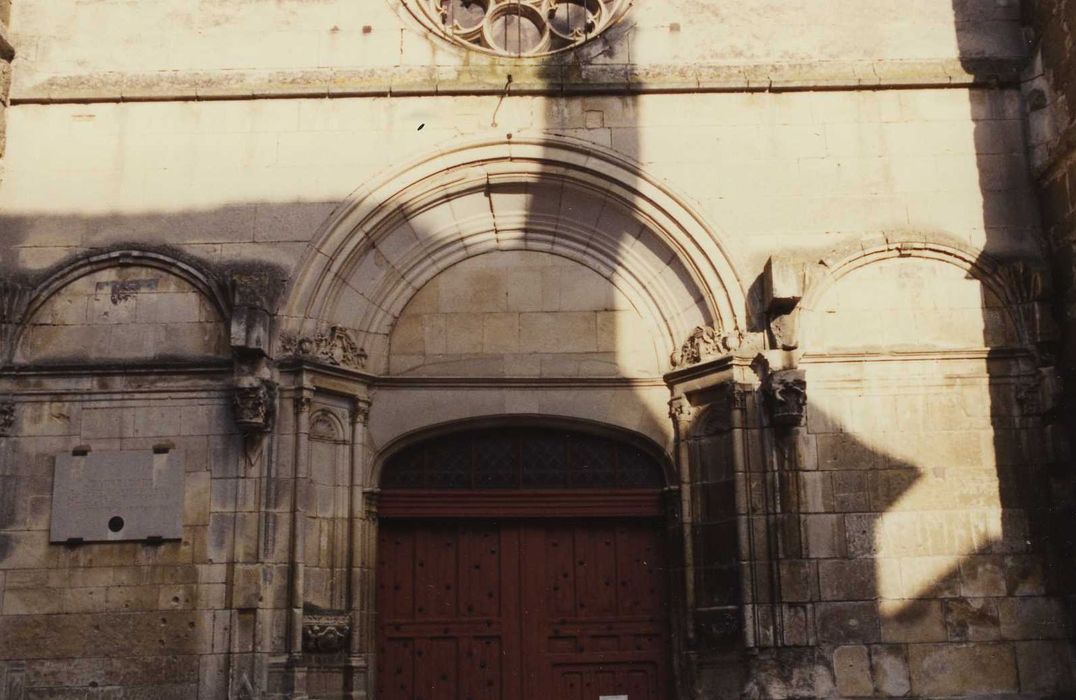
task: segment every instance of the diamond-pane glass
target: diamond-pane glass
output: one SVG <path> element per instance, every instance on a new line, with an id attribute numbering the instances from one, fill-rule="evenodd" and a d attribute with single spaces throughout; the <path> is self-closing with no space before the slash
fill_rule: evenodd
<path id="1" fill-rule="evenodd" d="M 519 462 L 517 448 L 518 441 L 506 436 L 492 436 L 484 440 L 475 440 L 475 488 L 481 489 L 494 488 L 519 488 Z"/>
<path id="2" fill-rule="evenodd" d="M 610 441 L 595 437 L 587 436 L 578 436 L 572 443 L 572 453 L 573 461 L 571 473 L 572 487 L 596 487 L 612 488 L 617 486 L 613 459 L 614 451 L 614 446 Z"/>
<path id="3" fill-rule="evenodd" d="M 426 474 L 428 479 L 425 485 L 428 488 L 464 489 L 472 487 L 471 469 L 472 463 L 470 445 L 468 441 L 457 438 L 450 439 L 433 443 L 428 449 Z"/>
<path id="4" fill-rule="evenodd" d="M 445 438 L 436 438 L 406 449 L 391 458 L 385 468 L 383 487 L 393 489 L 620 489 L 659 488 L 665 483 L 660 463 L 645 450 L 619 441 L 595 435 L 544 428 L 507 428 L 501 429 L 468 431 Z"/>
<path id="5" fill-rule="evenodd" d="M 543 435 L 541 439 L 524 440 L 522 446 L 522 488 L 562 488 L 568 486 L 568 465 L 566 445 L 562 435 L 555 435 L 551 440 L 549 436 Z"/>
<path id="6" fill-rule="evenodd" d="M 617 445 L 618 465 L 618 485 L 624 488 L 660 488 L 664 482 L 661 472 L 656 467 L 653 458 L 638 448 L 627 445 Z"/>

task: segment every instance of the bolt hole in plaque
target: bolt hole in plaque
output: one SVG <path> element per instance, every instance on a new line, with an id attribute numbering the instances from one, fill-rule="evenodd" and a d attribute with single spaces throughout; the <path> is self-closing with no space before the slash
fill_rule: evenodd
<path id="1" fill-rule="evenodd" d="M 118 533 L 124 528 L 125 522 L 123 518 L 119 516 L 114 516 L 109 519 L 108 524 L 108 528 L 111 532 Z"/>

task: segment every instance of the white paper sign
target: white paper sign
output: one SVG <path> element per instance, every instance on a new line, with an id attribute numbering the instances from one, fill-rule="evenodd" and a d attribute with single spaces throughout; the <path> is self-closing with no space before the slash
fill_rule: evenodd
<path id="1" fill-rule="evenodd" d="M 597 700 L 629 700 L 629 695 L 601 695 Z"/>

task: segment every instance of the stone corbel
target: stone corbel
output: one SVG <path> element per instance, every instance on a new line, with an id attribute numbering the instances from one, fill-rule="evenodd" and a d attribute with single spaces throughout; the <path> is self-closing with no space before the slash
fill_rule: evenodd
<path id="1" fill-rule="evenodd" d="M 807 400 L 805 371 L 800 369 L 783 369 L 770 372 L 767 378 L 766 393 L 771 420 L 775 427 L 788 429 L 802 426 L 805 416 Z"/>
<path id="2" fill-rule="evenodd" d="M 272 431 L 276 412 L 277 384 L 271 380 L 254 376 L 247 375 L 236 378 L 233 400 L 233 408 L 236 422 L 241 431 L 246 435 L 255 435 Z"/>
<path id="3" fill-rule="evenodd" d="M 282 288 L 281 278 L 269 267 L 252 266 L 231 269 L 228 274 L 228 287 L 231 304 L 230 336 L 234 365 L 234 387 L 233 406 L 236 423 L 246 439 L 248 458 L 254 453 L 260 437 L 272 430 L 276 411 L 277 385 L 273 380 L 269 357 L 272 310 Z"/>
<path id="4" fill-rule="evenodd" d="M 803 296 L 806 279 L 806 269 L 804 265 L 781 258 L 772 257 L 767 261 L 762 277 L 763 305 L 766 312 L 767 322 L 775 347 L 784 350 L 795 350 L 799 346 L 798 329 L 799 303 Z"/>
<path id="5" fill-rule="evenodd" d="M 308 610 L 304 612 L 302 627 L 302 648 L 305 653 L 331 654 L 346 650 L 351 637 L 352 625 L 351 615 L 346 611 L 320 610 Z"/>

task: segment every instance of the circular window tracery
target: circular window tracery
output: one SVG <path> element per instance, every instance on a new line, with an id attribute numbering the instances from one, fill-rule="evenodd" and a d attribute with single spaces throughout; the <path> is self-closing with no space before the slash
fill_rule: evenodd
<path id="1" fill-rule="evenodd" d="M 494 54 L 517 57 L 542 55 L 572 48 L 584 43 L 600 33 L 618 19 L 628 4 L 628 0 L 405 0 L 411 5 L 417 5 L 422 9 L 418 14 L 434 28 L 453 40 L 466 46 Z"/>

